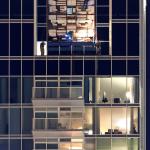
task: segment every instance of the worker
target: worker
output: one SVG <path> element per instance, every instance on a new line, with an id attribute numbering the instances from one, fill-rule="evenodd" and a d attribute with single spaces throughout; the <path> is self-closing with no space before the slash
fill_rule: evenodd
<path id="1" fill-rule="evenodd" d="M 97 41 L 95 47 L 96 45 L 96 54 L 100 55 L 101 53 L 101 44 L 99 40 Z"/>
<path id="2" fill-rule="evenodd" d="M 44 56 L 45 48 L 44 50 L 45 42 L 43 40 L 40 44 L 40 46 L 41 56 Z"/>

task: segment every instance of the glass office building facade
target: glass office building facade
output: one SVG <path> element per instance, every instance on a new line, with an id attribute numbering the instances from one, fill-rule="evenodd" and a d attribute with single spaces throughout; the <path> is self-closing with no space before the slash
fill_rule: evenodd
<path id="1" fill-rule="evenodd" d="M 145 116 L 146 97 L 145 96 L 145 58 L 145 14 L 146 0 L 58 0 L 3 0 L 3 5 L 0 6 L 0 34 L 1 38 L 0 43 L 0 120 L 0 150 L 103 150 L 146 150 L 145 125 L 146 121 Z"/>

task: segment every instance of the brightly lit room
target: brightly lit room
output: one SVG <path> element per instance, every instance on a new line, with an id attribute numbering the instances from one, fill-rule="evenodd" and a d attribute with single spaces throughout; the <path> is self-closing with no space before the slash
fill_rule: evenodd
<path id="1" fill-rule="evenodd" d="M 116 103 L 116 104 L 139 103 L 139 85 L 138 78 L 136 77 L 101 77 L 97 77 L 95 81 L 95 95 L 96 103 Z M 92 97 L 94 90 L 93 92 L 92 86 L 93 88 L 93 83 L 90 77 L 89 79 L 89 101 L 90 99 L 92 103 Z"/>
<path id="2" fill-rule="evenodd" d="M 138 108 L 133 107 L 129 108 L 121 107 L 117 107 L 109 108 L 111 107 L 100 108 L 92 108 L 88 107 L 85 109 L 85 113 L 84 124 L 85 134 L 90 135 L 94 134 L 94 133 L 95 132 L 95 134 L 105 135 L 113 135 L 117 134 L 122 135 L 139 134 L 139 125 Z M 95 122 L 93 125 L 93 120 L 95 120 Z M 94 109 L 94 113 L 93 114 L 93 109 Z M 96 130 L 94 131 L 92 130 Z"/>

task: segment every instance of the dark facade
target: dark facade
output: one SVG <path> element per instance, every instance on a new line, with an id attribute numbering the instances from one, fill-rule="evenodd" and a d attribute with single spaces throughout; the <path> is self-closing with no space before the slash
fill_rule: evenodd
<path id="1" fill-rule="evenodd" d="M 5 0 L 0 7 L 0 34 L 1 38 L 0 43 L 0 68 L 0 149 L 5 150 L 58 150 L 118 150 L 145 150 L 145 87 L 145 5 L 145 1 L 135 0 L 53 0 L 46 1 L 42 0 Z"/>

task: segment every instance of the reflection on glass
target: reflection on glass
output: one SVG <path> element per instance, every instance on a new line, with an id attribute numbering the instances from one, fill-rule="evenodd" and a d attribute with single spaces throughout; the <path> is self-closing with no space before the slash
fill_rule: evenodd
<path id="1" fill-rule="evenodd" d="M 85 150 L 95 150 L 95 146 L 96 148 L 95 144 L 96 140 L 95 142 L 95 138 L 85 138 Z"/>
<path id="2" fill-rule="evenodd" d="M 129 77 L 127 79 L 127 87 L 126 96 L 127 100 L 131 103 L 138 103 L 139 99 L 139 83 L 137 78 Z"/>
<path id="3" fill-rule="evenodd" d="M 99 126 L 100 130 L 100 134 L 111 134 L 111 109 L 109 108 L 103 108 L 99 109 L 99 119 L 100 117 L 99 123 L 100 121 Z"/>
<path id="4" fill-rule="evenodd" d="M 116 103 L 122 103 L 125 98 L 126 94 L 125 96 L 126 92 L 126 77 L 113 77 L 112 80 L 112 94 L 113 102 Z"/>
<path id="5" fill-rule="evenodd" d="M 95 87 L 96 85 L 95 91 L 96 89 L 96 95 L 95 93 L 96 97 L 96 102 L 99 103 L 103 103 L 110 102 L 111 96 L 111 78 L 96 78 L 96 80 L 95 85 L 96 83 Z"/>
<path id="6" fill-rule="evenodd" d="M 139 150 L 138 146 L 139 144 L 139 139 L 135 138 L 128 138 L 127 141 L 128 146 L 128 150 Z"/>
<path id="7" fill-rule="evenodd" d="M 92 126 L 93 124 L 93 117 L 92 112 L 93 114 L 92 109 L 93 108 L 86 108 L 85 111 L 85 117 L 84 124 L 85 122 L 84 126 L 85 134 L 93 134 Z"/>
<path id="8" fill-rule="evenodd" d="M 83 129 L 83 124 L 82 119 L 71 119 L 71 129 Z"/>
<path id="9" fill-rule="evenodd" d="M 38 129 L 36 130 L 41 129 L 45 129 L 45 119 L 35 119 L 35 129 Z"/>
<path id="10" fill-rule="evenodd" d="M 77 98 L 75 99 L 79 99 L 83 98 L 82 95 L 82 89 L 80 88 L 71 88 L 71 98 L 73 99 Z"/>
<path id="11" fill-rule="evenodd" d="M 126 123 L 127 125 L 126 118 L 126 108 L 112 108 L 112 125 L 113 133 L 116 134 L 126 134 Z"/>
<path id="12" fill-rule="evenodd" d="M 111 139 L 107 138 L 98 138 L 97 141 L 97 150 L 111 150 Z M 120 150 L 122 150 L 121 148 Z"/>
<path id="13" fill-rule="evenodd" d="M 113 138 L 112 141 L 112 149 L 110 150 L 127 150 L 127 145 L 126 138 Z"/>
<path id="14" fill-rule="evenodd" d="M 138 134 L 138 108 L 128 108 L 127 111 L 127 133 L 130 134 Z"/>

